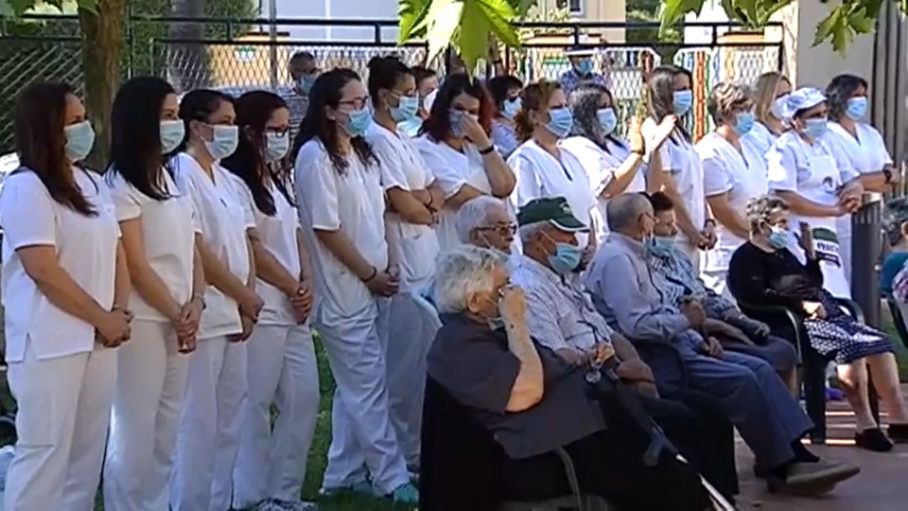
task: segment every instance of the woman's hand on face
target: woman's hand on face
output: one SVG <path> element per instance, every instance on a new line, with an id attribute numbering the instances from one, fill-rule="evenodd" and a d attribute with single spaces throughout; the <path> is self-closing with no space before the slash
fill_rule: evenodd
<path id="1" fill-rule="evenodd" d="M 464 136 L 480 149 L 485 149 L 491 145 L 489 138 L 479 121 L 469 114 L 466 114 L 461 117 L 461 125 Z"/>

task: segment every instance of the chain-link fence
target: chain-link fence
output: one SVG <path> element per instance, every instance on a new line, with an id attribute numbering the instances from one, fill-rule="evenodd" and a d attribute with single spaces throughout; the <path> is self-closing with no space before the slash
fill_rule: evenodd
<path id="1" fill-rule="evenodd" d="M 154 74 L 168 79 L 180 92 L 199 87 L 215 88 L 237 95 L 249 90 L 264 88 L 290 95 L 292 85 L 288 70 L 289 58 L 302 49 L 315 55 L 321 68 L 349 67 L 365 76 L 370 58 L 395 52 L 409 65 L 423 64 L 443 72 L 445 66 L 442 58 L 426 63 L 427 47 L 423 44 L 396 45 L 396 20 L 279 20 L 212 18 L 201 21 L 173 18 L 135 17 L 126 22 L 127 49 L 123 59 L 123 76 Z M 695 137 L 711 129 L 705 107 L 707 93 L 716 82 L 726 80 L 753 82 L 762 72 L 780 69 L 782 42 L 737 41 L 727 33 L 720 38 L 715 27 L 713 40 L 705 45 L 621 43 L 607 42 L 623 36 L 635 24 L 586 22 L 580 23 L 518 23 L 524 47 L 501 53 L 506 70 L 528 83 L 543 78 L 558 79 L 571 68 L 564 48 L 579 45 L 596 49 L 596 70 L 606 76 L 623 120 L 636 111 L 648 71 L 666 61 L 689 68 L 694 74 L 694 108 L 686 121 Z M 27 84 L 43 80 L 65 81 L 80 90 L 82 84 L 80 36 L 75 18 L 63 18 L 31 24 L 16 23 L 14 29 L 0 16 L 0 128 L 0 155 L 13 149 L 9 115 L 15 99 Z M 194 39 L 173 39 L 173 26 L 199 23 L 201 37 Z M 304 40 L 290 37 L 301 33 L 308 36 Z M 717 24 L 727 29 L 731 24 Z"/>

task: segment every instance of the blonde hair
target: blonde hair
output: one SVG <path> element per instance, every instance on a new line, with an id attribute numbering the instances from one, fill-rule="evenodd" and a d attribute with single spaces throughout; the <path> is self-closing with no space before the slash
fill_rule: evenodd
<path id="1" fill-rule="evenodd" d="M 521 142 L 525 142 L 531 138 L 535 127 L 529 119 L 529 111 L 532 110 L 541 113 L 547 110 L 550 99 L 554 92 L 561 89 L 561 85 L 557 82 L 544 79 L 529 85 L 521 92 L 521 107 L 514 119 L 517 137 Z"/>
<path id="2" fill-rule="evenodd" d="M 786 76 L 779 72 L 774 71 L 765 73 L 758 78 L 753 96 L 754 104 L 754 108 L 756 119 L 762 123 L 766 124 L 770 116 L 773 103 L 775 99 L 775 90 L 779 82 L 783 80 L 790 84 L 789 80 Z"/>

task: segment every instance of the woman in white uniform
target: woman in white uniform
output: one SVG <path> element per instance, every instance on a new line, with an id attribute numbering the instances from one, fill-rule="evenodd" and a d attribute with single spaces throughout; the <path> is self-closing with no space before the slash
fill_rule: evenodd
<path id="1" fill-rule="evenodd" d="M 838 147 L 827 143 L 824 136 L 827 131 L 827 109 L 826 98 L 818 89 L 802 87 L 786 97 L 783 107 L 783 117 L 790 120 L 790 128 L 775 143 L 767 155 L 767 169 L 768 189 L 786 200 L 790 207 L 795 224 L 801 221 L 807 222 L 813 229 L 813 235 L 824 276 L 824 287 L 835 297 L 851 298 L 851 291 L 841 260 L 836 219 L 857 210 L 862 190 L 858 174 L 846 159 L 840 156 Z"/>
<path id="2" fill-rule="evenodd" d="M 312 504 L 299 502 L 308 455 L 316 425 L 319 402 L 318 370 L 312 336 L 308 321 L 314 298 L 312 292 L 313 277 L 307 248 L 303 240 L 288 175 L 280 166 L 289 149 L 290 112 L 282 98 L 266 90 L 244 93 L 236 102 L 236 123 L 241 133 L 236 151 L 221 162 L 230 173 L 246 208 L 252 212 L 256 227 L 247 229 L 252 248 L 257 279 L 256 289 L 264 304 L 247 346 L 247 377 L 248 395 L 243 406 L 243 423 L 236 466 L 233 477 L 233 509 L 256 507 L 262 511 L 309 510 Z M 272 404 L 280 413 L 272 426 Z"/>
<path id="3" fill-rule="evenodd" d="M 332 414 L 332 439 L 322 491 L 328 494 L 348 490 L 391 496 L 397 503 L 411 504 L 418 502 L 418 492 L 409 479 L 406 464 L 389 418 L 386 359 L 382 343 L 379 302 L 399 291 L 398 273 L 390 265 L 384 222 L 385 205 L 379 159 L 364 136 L 372 121 L 368 104 L 369 96 L 359 76 L 352 70 L 339 68 L 320 75 L 312 90 L 310 107 L 298 141 L 301 145 L 296 161 L 294 172 L 301 224 L 312 254 L 316 302 L 313 319 L 324 345 L 336 384 Z"/>
<path id="4" fill-rule="evenodd" d="M 130 339 L 130 314 L 126 309 L 130 288 L 113 202 L 103 178 L 77 165 L 90 153 L 95 137 L 82 104 L 67 84 L 40 83 L 29 86 L 18 99 L 12 116 L 16 147 L 21 166 L 6 178 L 0 196 L 0 224 L 4 230 L 2 251 L 2 302 L 5 309 L 5 336 L 8 385 L 18 404 L 16 427 L 18 435 L 14 457 L 7 472 L 3 508 L 7 510 L 54 510 L 77 511 L 92 509 L 101 474 L 106 438 L 117 377 L 117 346 Z"/>
<path id="5" fill-rule="evenodd" d="M 444 193 L 445 201 L 436 230 L 442 251 L 460 244 L 454 224 L 457 210 L 466 201 L 479 195 L 490 195 L 506 200 L 514 190 L 516 183 L 514 174 L 489 139 L 493 106 L 488 93 L 481 83 L 464 74 L 456 74 L 447 77 L 433 101 L 429 118 L 424 121 L 421 137 L 416 142 L 419 151 Z"/>
<path id="6" fill-rule="evenodd" d="M 703 170 L 700 158 L 692 143 L 689 133 L 680 123 L 676 124 L 674 130 L 666 143 L 659 145 L 659 126 L 666 117 L 673 115 L 682 117 L 689 113 L 693 100 L 691 87 L 692 75 L 685 69 L 674 66 L 660 66 L 653 70 L 648 85 L 650 102 L 648 118 L 643 122 L 642 130 L 648 155 L 660 149 L 663 174 L 663 188 L 674 204 L 679 230 L 676 240 L 677 246 L 689 256 L 695 267 L 699 267 L 700 251 L 713 248 L 716 242 L 715 222 L 709 215 L 703 185 Z"/>
<path id="7" fill-rule="evenodd" d="M 577 218 L 582 220 L 587 228 L 601 224 L 602 219 L 598 215 L 597 202 L 585 170 L 578 158 L 566 151 L 560 150 L 560 142 L 569 134 L 574 122 L 573 115 L 561 86 L 557 82 L 543 80 L 527 86 L 521 94 L 521 108 L 515 119 L 518 137 L 524 142 L 508 158 L 508 165 L 513 169 L 517 179 L 517 185 L 510 199 L 516 211 L 532 200 L 539 198 L 564 197 Z M 583 251 L 584 258 L 580 267 L 585 266 L 591 259 L 598 244 L 594 230 L 591 235 L 584 233 L 578 234 L 578 245 Z"/>
<path id="8" fill-rule="evenodd" d="M 731 295 L 725 286 L 729 260 L 736 249 L 749 238 L 750 227 L 746 219 L 746 205 L 752 197 L 766 194 L 768 189 L 764 154 L 745 138 L 756 123 L 749 91 L 741 85 L 721 82 L 711 91 L 706 107 L 715 125 L 714 131 L 704 136 L 695 146 L 702 162 L 704 177 L 704 190 L 708 204 L 717 222 L 717 245 L 714 249 L 704 252 L 701 261 L 701 277 L 706 285 L 715 292 L 731 299 Z"/>
<path id="9" fill-rule="evenodd" d="M 861 120 L 866 116 L 868 104 L 867 91 L 868 85 L 865 79 L 853 75 L 843 74 L 833 78 L 826 90 L 829 121 L 828 130 L 824 138 L 825 142 L 838 148 L 837 155 L 848 160 L 843 165 L 851 165 L 860 175 L 861 184 L 865 191 L 884 193 L 897 183 L 899 176 L 881 134 L 873 126 Z M 840 245 L 840 253 L 846 276 L 851 283 L 852 224 L 850 214 L 837 218 L 837 229 Z"/>
<path id="10" fill-rule="evenodd" d="M 654 151 L 650 165 L 645 165 L 643 157 L 645 150 L 639 123 L 633 122 L 629 130 L 629 140 L 623 140 L 615 134 L 618 120 L 611 92 L 602 85 L 590 83 L 578 86 L 569 97 L 574 119 L 571 135 L 560 143 L 559 147 L 576 158 L 584 168 L 591 188 L 597 199 L 597 208 L 595 232 L 598 243 L 604 242 L 607 233 L 606 210 L 608 199 L 622 193 L 651 192 L 660 191 L 662 184 L 662 172 L 660 151 Z M 661 123 L 661 134 L 656 137 L 656 145 L 660 146 L 672 131 L 676 120 L 676 116 L 668 116 Z"/>
<path id="11" fill-rule="evenodd" d="M 105 177 L 110 186 L 122 235 L 122 241 L 133 288 L 130 303 L 136 317 L 132 325 L 132 342 L 122 346 L 118 353 L 119 370 L 104 469 L 104 508 L 111 511 L 154 510 L 167 509 L 170 501 L 169 480 L 173 465 L 172 454 L 176 443 L 177 427 L 185 390 L 190 352 L 194 350 L 204 301 L 205 281 L 195 248 L 196 222 L 192 199 L 178 189 L 170 169 L 165 168 L 166 159 L 184 139 L 184 125 L 178 116 L 179 105 L 173 88 L 166 81 L 153 77 L 137 77 L 126 82 L 117 93 L 111 115 L 111 163 Z"/>
<path id="12" fill-rule="evenodd" d="M 181 100 L 179 116 L 184 122 L 186 134 L 185 152 L 179 154 L 171 161 L 178 187 L 192 199 L 199 221 L 201 234 L 195 238 L 208 286 L 205 293 L 206 306 L 202 314 L 196 350 L 191 354 L 183 407 L 179 422 L 175 466 L 171 479 L 171 509 L 175 511 L 220 511 L 230 508 L 233 487 L 232 478 L 243 423 L 242 404 L 246 396 L 246 341 L 264 303 L 255 292 L 255 273 L 246 229 L 254 226 L 254 221 L 229 172 L 218 162 L 233 153 L 237 146 L 238 135 L 232 98 L 220 92 L 201 89 L 190 92 Z"/>
<path id="13" fill-rule="evenodd" d="M 785 130 L 785 121 L 782 117 L 782 107 L 785 97 L 792 92 L 791 82 L 781 73 L 775 71 L 765 73 L 758 78 L 753 97 L 756 120 L 752 128 L 743 138 L 754 147 L 759 154 L 764 157 L 775 141 Z"/>
<path id="14" fill-rule="evenodd" d="M 435 274 L 435 259 L 439 252 L 438 240 L 434 228 L 444 201 L 444 194 L 413 142 L 398 130 L 398 123 L 416 117 L 419 101 L 413 72 L 395 56 L 373 58 L 369 66 L 368 90 L 373 103 L 374 119 L 366 135 L 380 163 L 382 187 L 387 197 L 385 220 L 387 236 L 392 262 L 399 270 L 399 293 L 392 297 L 386 307 L 387 337 L 385 341 L 388 372 L 387 380 L 392 424 L 410 471 L 419 471 L 420 433 L 424 387 L 423 380 L 412 377 L 425 371 L 425 359 L 433 336 L 426 337 L 417 325 L 420 315 L 410 292 L 419 292 L 428 286 Z"/>

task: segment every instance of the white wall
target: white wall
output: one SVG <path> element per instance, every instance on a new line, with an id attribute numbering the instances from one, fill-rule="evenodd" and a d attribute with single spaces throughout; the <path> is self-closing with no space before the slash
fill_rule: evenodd
<path id="1" fill-rule="evenodd" d="M 338 19 L 373 19 L 396 20 L 398 7 L 397 0 L 277 0 L 277 18 Z M 353 41 L 374 41 L 374 28 L 323 26 L 306 27 L 294 26 L 280 26 L 279 29 L 290 33 L 291 39 L 310 41 L 318 40 Z M 382 39 L 394 43 L 397 36 L 397 29 L 383 29 Z M 266 17 L 268 9 L 268 0 L 265 0 L 264 9 Z"/>

